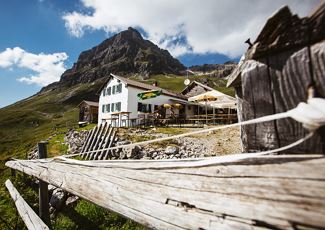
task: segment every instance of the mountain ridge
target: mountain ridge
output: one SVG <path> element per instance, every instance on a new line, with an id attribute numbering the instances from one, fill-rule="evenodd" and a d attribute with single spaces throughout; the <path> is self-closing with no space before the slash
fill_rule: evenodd
<path id="1" fill-rule="evenodd" d="M 166 50 L 160 48 L 149 40 L 145 40 L 137 30 L 130 27 L 128 29 L 117 34 L 105 40 L 98 45 L 91 48 L 91 49 L 81 52 L 76 63 L 74 63 L 73 67 L 65 71 L 62 75 L 59 82 L 56 82 L 44 87 L 41 91 L 42 92 L 63 86 L 72 86 L 81 83 L 87 83 L 109 75 L 110 72 L 125 76 L 129 76 L 133 74 L 140 74 L 145 77 L 156 74 L 180 74 L 181 71 L 185 70 L 185 66 L 180 61 L 175 58 Z"/>
<path id="2" fill-rule="evenodd" d="M 159 74 L 182 75 L 186 76 L 189 72 L 192 75 L 206 75 L 221 78 L 225 78 L 235 67 L 237 63 L 231 62 L 227 62 L 223 64 L 211 64 L 197 65 L 189 67 L 190 71 L 186 71 L 186 67 L 177 59 L 172 56 L 169 51 L 160 48 L 152 42 L 144 39 L 140 33 L 136 29 L 129 27 L 128 29 L 117 34 L 105 40 L 99 44 L 85 51 L 81 52 L 77 60 L 70 69 L 66 70 L 61 76 L 60 80 L 42 88 L 39 93 L 43 93 L 49 91 L 62 87 L 70 87 L 79 84 L 89 83 L 109 75 L 111 73 L 128 77 L 134 75 L 139 75 L 144 80 L 150 78 L 150 76 Z"/>

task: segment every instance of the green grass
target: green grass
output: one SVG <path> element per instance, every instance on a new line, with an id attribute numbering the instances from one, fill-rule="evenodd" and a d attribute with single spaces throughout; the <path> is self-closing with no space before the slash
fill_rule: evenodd
<path id="1" fill-rule="evenodd" d="M 53 225 L 53 229 L 61 230 L 66 229 L 74 229 L 79 230 L 86 229 L 84 230 L 91 229 L 134 229 L 136 230 L 145 229 L 145 228 L 113 212 L 108 211 L 105 209 L 84 200 L 80 200 L 77 204 L 75 208 L 66 208 L 60 213 L 58 215 Z"/>
<path id="2" fill-rule="evenodd" d="M 70 128 L 74 128 L 80 131 L 81 129 L 77 127 L 78 111 L 77 105 L 84 99 L 93 97 L 104 80 L 102 79 L 92 83 L 77 85 L 69 88 L 57 89 L 53 91 L 33 96 L 1 109 L 0 110 L 0 218 L 0 229 L 23 229 L 24 225 L 18 215 L 13 202 L 4 186 L 5 180 L 11 177 L 10 171 L 4 164 L 13 157 L 23 159 L 27 158 L 27 154 L 40 140 L 45 140 L 50 136 L 54 136 L 49 142 L 48 148 L 50 157 L 56 155 L 65 154 L 67 151 L 67 146 L 63 144 L 64 133 Z M 76 207 L 72 208 L 67 207 L 64 211 L 57 216 L 53 225 L 54 229 L 142 229 L 144 228 L 126 219 L 86 201 L 80 201 Z M 14 179 L 14 183 L 28 203 L 37 211 L 37 188 L 32 185 L 27 176 L 20 176 Z M 185 78 L 181 76 L 173 76 L 157 75 L 143 82 L 150 84 L 157 80 L 160 87 L 176 92 L 180 92 L 185 87 L 183 83 Z M 190 80 L 204 81 L 207 78 L 208 85 L 227 94 L 233 95 L 233 90 L 225 87 L 225 80 L 210 77 L 200 76 L 195 77 L 190 77 Z M 156 131 L 163 133 L 176 134 L 184 131 L 160 128 Z M 153 137 L 138 137 L 131 141 L 137 142 L 150 139 Z M 85 129 L 91 129 L 95 125 L 85 126 Z M 162 144 L 173 144 L 172 140 L 170 142 Z"/>
<path id="3" fill-rule="evenodd" d="M 180 92 L 185 88 L 184 81 L 186 79 L 184 76 L 170 75 L 154 75 L 156 76 L 151 76 L 150 79 L 146 80 L 141 80 L 143 82 L 148 84 L 152 84 L 156 81 L 158 82 L 158 86 L 164 89 L 166 89 L 175 92 Z M 233 88 L 227 88 L 226 85 L 226 80 L 220 78 L 208 76 L 189 76 L 190 81 L 197 81 L 207 85 L 219 91 L 234 97 L 235 93 Z M 132 79 L 136 80 L 140 80 L 137 77 L 132 77 Z"/>
<path id="4" fill-rule="evenodd" d="M 86 84 L 64 89 L 52 91 L 41 95 L 37 95 L 21 101 L 5 108 L 0 109 L 0 208 L 0 229 L 25 229 L 24 225 L 17 213 L 14 203 L 4 185 L 5 181 L 11 177 L 11 171 L 3 164 L 12 157 L 16 158 L 25 159 L 29 151 L 41 140 L 46 140 L 49 136 L 53 136 L 49 143 L 48 147 L 49 157 L 67 153 L 67 146 L 63 144 L 64 135 L 70 128 L 74 128 L 80 131 L 81 129 L 77 127 L 78 111 L 76 105 L 89 94 L 95 94 L 102 81 L 92 84 Z M 55 218 L 54 229 L 143 229 L 142 227 L 126 219 L 97 206 L 86 201 L 80 201 L 75 208 L 68 207 L 60 214 Z M 17 178 L 12 178 L 15 185 L 18 190 L 33 209 L 38 212 L 37 187 L 33 186 L 31 182 L 26 175 L 18 174 Z M 89 125 L 84 129 L 90 129 L 95 125 Z"/>

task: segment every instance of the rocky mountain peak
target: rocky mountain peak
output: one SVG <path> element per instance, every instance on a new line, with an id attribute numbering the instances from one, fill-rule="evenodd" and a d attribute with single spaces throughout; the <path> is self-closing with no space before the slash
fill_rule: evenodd
<path id="1" fill-rule="evenodd" d="M 135 74 L 139 74 L 143 76 L 148 76 L 154 74 L 178 74 L 186 68 L 177 59 L 173 58 L 167 50 L 160 49 L 157 45 L 147 40 L 143 39 L 142 35 L 135 29 L 130 26 L 128 29 L 117 34 L 105 40 L 98 45 L 88 50 L 84 51 L 80 54 L 76 63 L 74 63 L 73 67 L 65 72 L 61 77 L 60 82 L 52 84 L 42 90 L 46 90 L 62 86 L 69 86 L 81 83 L 91 82 L 100 78 L 105 77 L 112 73 L 128 76 Z"/>

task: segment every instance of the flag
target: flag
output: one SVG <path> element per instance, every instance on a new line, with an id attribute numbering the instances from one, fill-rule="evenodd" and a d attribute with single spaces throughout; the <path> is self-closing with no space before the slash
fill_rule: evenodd
<path id="1" fill-rule="evenodd" d="M 154 98 L 161 95 L 162 91 L 163 90 L 151 90 L 153 91 L 148 91 L 142 92 L 138 94 L 137 93 L 137 97 L 141 100 L 150 99 L 150 98 Z"/>

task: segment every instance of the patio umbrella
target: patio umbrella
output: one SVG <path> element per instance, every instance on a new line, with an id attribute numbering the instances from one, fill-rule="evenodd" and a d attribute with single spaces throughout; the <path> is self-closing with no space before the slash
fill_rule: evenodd
<path id="1" fill-rule="evenodd" d="M 217 94 L 213 91 L 210 91 L 203 94 L 199 95 L 198 95 L 194 97 L 192 97 L 188 99 L 189 101 L 200 102 L 205 102 L 206 112 L 206 123 L 207 121 L 207 102 L 215 101 L 222 96 L 224 95 L 214 95 Z"/>
<path id="2" fill-rule="evenodd" d="M 141 100 L 150 99 L 150 98 L 154 98 L 161 95 L 162 91 L 163 90 L 150 90 L 152 91 L 148 91 L 142 92 L 138 94 L 137 93 L 137 97 Z"/>
<path id="3" fill-rule="evenodd" d="M 169 104 L 163 104 L 162 106 L 167 109 L 170 109 L 172 106 Z"/>
<path id="4" fill-rule="evenodd" d="M 182 108 L 182 105 L 177 103 L 176 104 L 172 104 L 172 106 L 178 109 Z"/>

